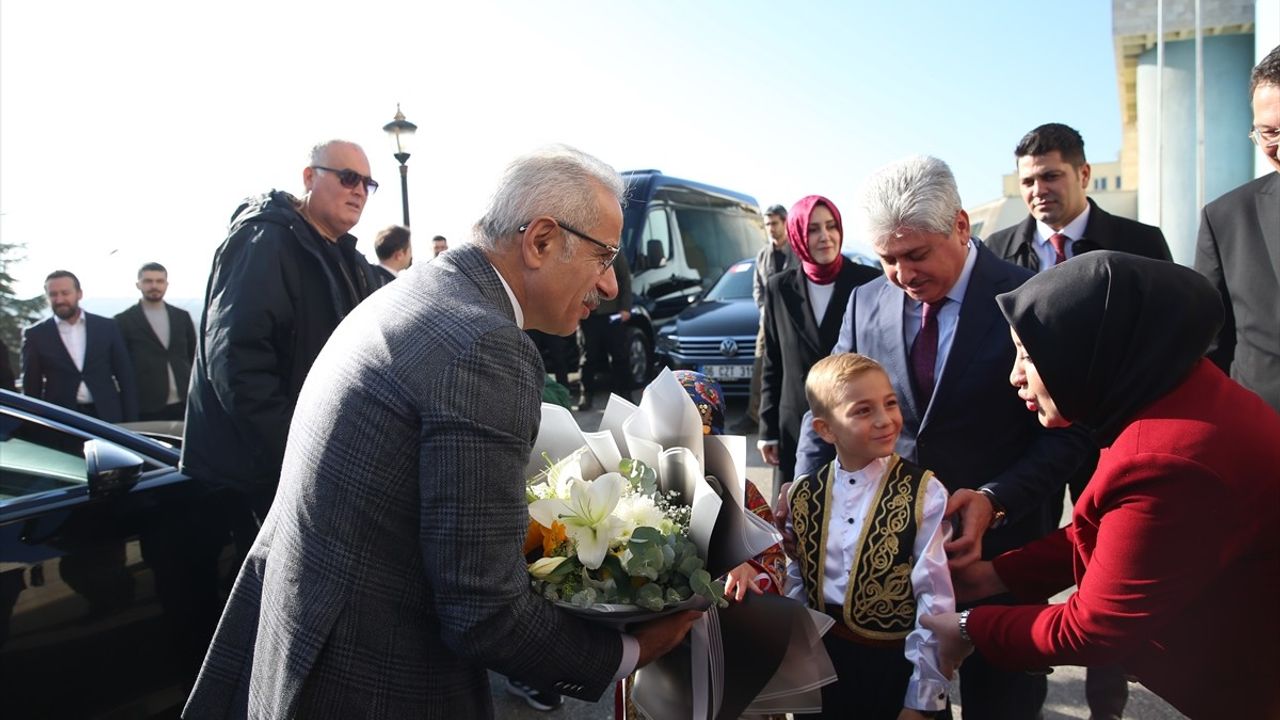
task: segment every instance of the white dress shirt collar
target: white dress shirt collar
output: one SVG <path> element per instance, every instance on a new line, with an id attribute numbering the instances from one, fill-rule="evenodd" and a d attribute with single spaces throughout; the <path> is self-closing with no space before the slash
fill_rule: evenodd
<path id="1" fill-rule="evenodd" d="M 524 318 L 522 309 L 512 289 L 496 266 L 493 266 L 494 271 L 507 294 L 513 308 L 516 326 L 524 330 Z"/>
<path id="2" fill-rule="evenodd" d="M 1084 235 L 1091 209 L 1091 205 L 1087 201 L 1084 210 L 1075 218 L 1060 230 L 1056 231 L 1042 221 L 1037 220 L 1036 225 L 1037 231 L 1035 241 L 1043 258 L 1045 250 L 1050 257 L 1055 257 L 1056 253 L 1049 241 L 1049 237 L 1056 232 L 1064 235 L 1072 242 L 1081 239 Z M 1071 242 L 1067 242 L 1064 254 L 1069 259 L 1074 255 L 1071 251 Z"/>

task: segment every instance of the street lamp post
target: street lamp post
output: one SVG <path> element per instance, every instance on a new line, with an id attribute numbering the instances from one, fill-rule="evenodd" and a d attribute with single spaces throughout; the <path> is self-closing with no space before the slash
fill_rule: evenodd
<path id="1" fill-rule="evenodd" d="M 411 136 L 416 132 L 417 126 L 406 119 L 397 103 L 397 111 L 392 121 L 383 126 L 383 130 L 391 136 L 394 148 L 394 157 L 400 162 L 400 169 L 402 192 L 403 216 L 403 223 L 405 227 L 409 227 L 409 209 L 407 189 L 407 162 L 410 156 L 408 149 Z"/>

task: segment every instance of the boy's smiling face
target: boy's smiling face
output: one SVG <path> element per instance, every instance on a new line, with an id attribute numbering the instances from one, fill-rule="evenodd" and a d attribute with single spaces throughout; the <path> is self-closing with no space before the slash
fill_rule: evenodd
<path id="1" fill-rule="evenodd" d="M 854 471 L 861 469 L 875 459 L 888 456 L 894 451 L 903 423 L 897 397 L 886 374 L 879 370 L 871 370 L 860 374 L 837 391 L 828 417 L 814 417 L 813 426 L 818 435 L 836 447 L 841 466 L 847 470 Z"/>

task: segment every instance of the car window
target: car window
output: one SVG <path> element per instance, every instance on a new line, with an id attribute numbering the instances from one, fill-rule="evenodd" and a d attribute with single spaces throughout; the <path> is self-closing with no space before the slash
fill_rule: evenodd
<path id="1" fill-rule="evenodd" d="M 661 267 L 671 256 L 671 242 L 670 233 L 666 211 L 663 207 L 656 207 L 649 210 L 646 220 L 643 236 L 646 243 L 641 247 L 640 252 L 647 256 L 649 252 L 650 243 L 655 241 L 661 245 L 661 261 L 653 267 Z"/>
<path id="2" fill-rule="evenodd" d="M 706 208 L 676 206 L 676 217 L 688 265 L 700 275 L 704 287 L 710 287 L 729 267 L 743 258 L 751 256 L 765 240 L 763 221 L 760 217 L 736 206 Z"/>
<path id="3" fill-rule="evenodd" d="M 13 499 L 63 488 L 87 484 L 87 466 L 83 454 L 84 438 L 7 413 L 0 413 L 0 506 Z"/>
<path id="4" fill-rule="evenodd" d="M 754 261 L 744 261 L 732 266 L 706 295 L 706 300 L 719 301 L 749 299 L 753 298 L 753 277 Z"/>

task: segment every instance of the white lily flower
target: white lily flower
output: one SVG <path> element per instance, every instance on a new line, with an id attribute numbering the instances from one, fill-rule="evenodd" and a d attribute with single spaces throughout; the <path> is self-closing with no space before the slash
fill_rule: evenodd
<path id="1" fill-rule="evenodd" d="M 569 558 L 559 556 L 551 557 L 542 558 L 529 565 L 529 573 L 536 578 L 540 579 L 544 579 L 561 564 Z"/>
<path id="2" fill-rule="evenodd" d="M 550 527 L 554 521 L 559 521 L 566 527 L 566 535 L 574 541 L 578 557 L 586 568 L 594 570 L 600 567 L 611 543 L 625 523 L 612 515 L 626 482 L 619 473 L 605 473 L 592 482 L 576 478 L 571 482 L 568 501 L 553 498 L 538 500 L 529 505 L 529 515 L 544 527 Z"/>

